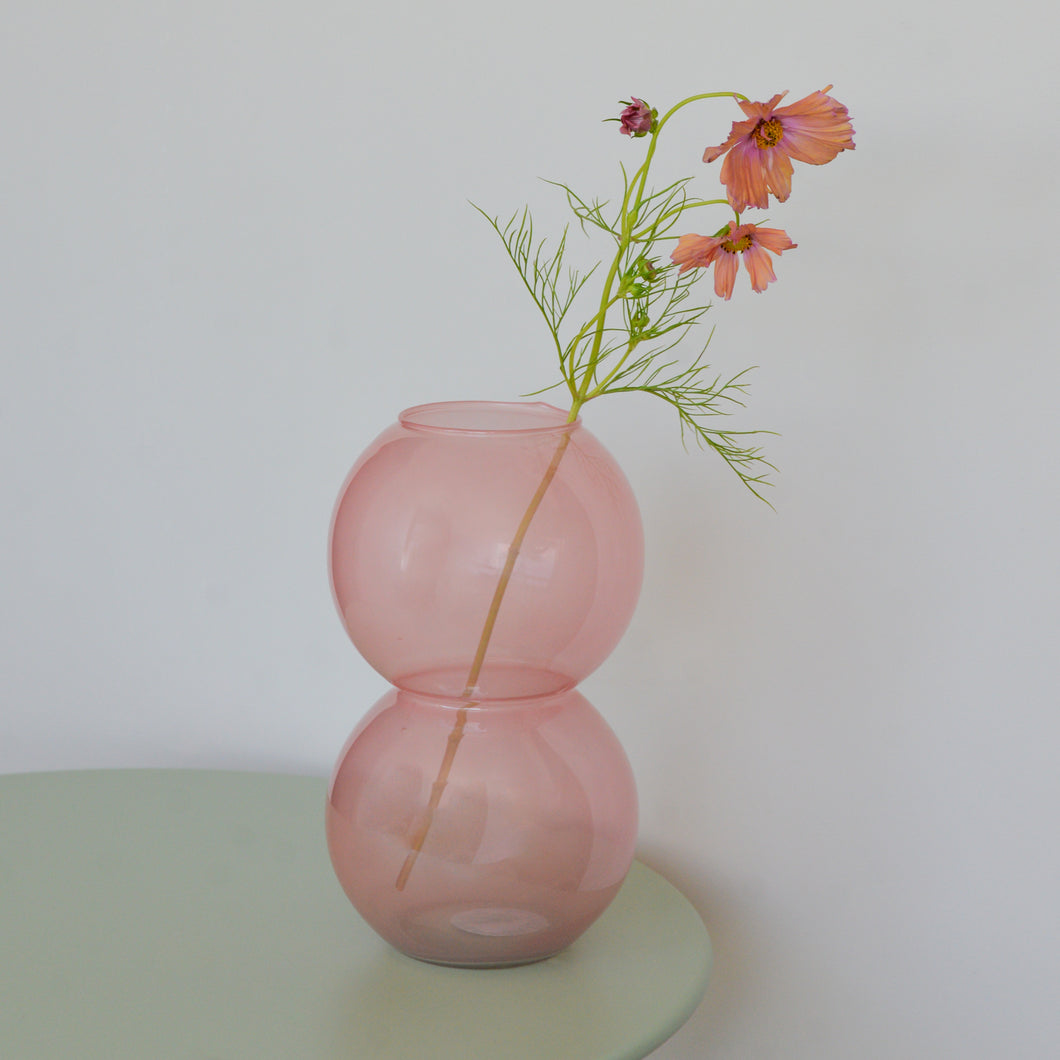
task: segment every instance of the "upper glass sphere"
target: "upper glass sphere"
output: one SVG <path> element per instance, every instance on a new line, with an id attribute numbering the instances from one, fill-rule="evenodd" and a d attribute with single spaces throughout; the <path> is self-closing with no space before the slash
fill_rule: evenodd
<path id="1" fill-rule="evenodd" d="M 337 607 L 351 639 L 369 663 L 395 686 L 423 694 L 503 699 L 555 693 L 579 683 L 607 657 L 627 627 L 639 594 L 643 569 L 643 537 L 639 513 L 627 480 L 609 453 L 578 420 L 569 424 L 563 411 L 544 403 L 450 402 L 408 408 L 359 458 L 340 493 L 330 532 L 330 574 Z"/>

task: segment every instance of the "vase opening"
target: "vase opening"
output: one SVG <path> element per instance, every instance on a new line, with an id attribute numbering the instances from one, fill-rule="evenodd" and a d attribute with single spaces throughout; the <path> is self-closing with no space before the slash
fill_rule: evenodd
<path id="1" fill-rule="evenodd" d="M 422 431 L 450 433 L 495 433 L 500 432 L 517 434 L 572 431 L 581 420 L 568 421 L 568 414 L 563 410 L 544 402 L 459 401 L 435 403 L 417 406 L 404 410 L 398 420 L 406 429 Z"/>

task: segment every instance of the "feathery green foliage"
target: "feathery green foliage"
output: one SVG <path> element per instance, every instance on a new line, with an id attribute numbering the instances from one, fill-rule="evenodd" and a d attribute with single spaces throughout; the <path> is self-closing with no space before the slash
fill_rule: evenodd
<path id="1" fill-rule="evenodd" d="M 646 158 L 631 177 L 622 165 L 622 198 L 615 206 L 608 200 L 587 200 L 563 183 L 546 181 L 563 192 L 584 236 L 607 234 L 614 248 L 595 311 L 576 329 L 564 325 L 590 278 L 602 267 L 600 261 L 585 272 L 566 266 L 569 227 L 554 244 L 537 236 L 528 207 L 503 221 L 475 207 L 495 229 L 546 324 L 556 350 L 562 380 L 536 394 L 565 385 L 571 400 L 571 421 L 585 403 L 606 394 L 643 392 L 665 401 L 678 415 L 683 440 L 691 435 L 700 446 L 716 452 L 758 498 L 773 467 L 749 439 L 763 431 L 732 431 L 715 426 L 716 418 L 743 406 L 747 369 L 728 379 L 713 374 L 704 359 L 706 345 L 688 367 L 667 357 L 710 310 L 710 304 L 699 304 L 690 296 L 699 271 L 681 273 L 662 245 L 676 238 L 673 229 L 688 211 L 711 205 L 729 205 L 726 199 L 703 200 L 688 193 L 693 178 L 682 178 L 656 191 L 646 183 L 660 131 L 675 112 L 691 101 L 734 93 L 712 93 L 682 101 L 659 120 L 654 110 Z"/>

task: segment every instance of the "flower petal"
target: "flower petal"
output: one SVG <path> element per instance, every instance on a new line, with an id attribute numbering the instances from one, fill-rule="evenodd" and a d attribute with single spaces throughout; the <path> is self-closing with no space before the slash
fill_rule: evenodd
<path id="1" fill-rule="evenodd" d="M 726 300 L 731 299 L 738 269 L 738 256 L 734 253 L 722 251 L 715 257 L 714 285 L 715 293 Z"/>
<path id="2" fill-rule="evenodd" d="M 741 100 L 737 100 L 738 104 L 748 118 L 753 119 L 752 127 L 761 119 L 767 120 L 771 117 L 777 105 L 787 94 L 787 90 L 773 96 L 769 101 L 764 103 Z"/>
<path id="3" fill-rule="evenodd" d="M 730 201 L 736 209 L 741 211 L 750 205 L 765 209 L 768 205 L 768 191 L 769 183 L 762 164 L 762 152 L 752 141 L 744 140 L 733 148 L 725 158 L 720 175 L 721 182 L 725 185 Z"/>
<path id="4" fill-rule="evenodd" d="M 676 264 L 680 265 L 679 273 L 683 273 L 692 268 L 709 266 L 717 251 L 719 240 L 712 237 L 707 237 L 695 234 L 687 234 L 680 237 L 676 246 L 671 255 L 671 260 Z"/>
<path id="5" fill-rule="evenodd" d="M 721 144 L 714 147 L 708 147 L 704 152 L 703 161 L 708 163 L 715 160 L 741 141 L 750 138 L 758 122 L 757 117 L 746 121 L 733 122 L 729 137 Z"/>
<path id="6" fill-rule="evenodd" d="M 854 149 L 853 130 L 846 107 L 826 94 L 828 86 L 825 91 L 814 92 L 793 104 L 777 109 L 775 116 L 781 120 L 783 136 L 777 147 L 798 161 L 818 165 L 830 162 L 841 150 Z"/>
<path id="7" fill-rule="evenodd" d="M 786 250 L 794 248 L 798 245 L 792 242 L 784 230 L 764 227 L 754 226 L 754 242 L 768 250 L 774 253 L 779 254 Z"/>
<path id="8" fill-rule="evenodd" d="M 783 151 L 776 149 L 768 151 L 760 151 L 759 165 L 762 171 L 762 181 L 773 193 L 780 202 L 786 201 L 790 195 L 793 167 L 789 158 Z M 762 209 L 768 204 L 768 200 L 762 204 Z"/>
<path id="9" fill-rule="evenodd" d="M 774 282 L 776 278 L 769 254 L 760 246 L 753 244 L 742 253 L 742 256 L 745 266 L 750 276 L 753 291 L 760 293 L 764 291 L 770 282 Z"/>

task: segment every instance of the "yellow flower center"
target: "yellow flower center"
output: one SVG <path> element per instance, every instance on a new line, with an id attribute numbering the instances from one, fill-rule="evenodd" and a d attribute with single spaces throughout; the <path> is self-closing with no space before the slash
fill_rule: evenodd
<path id="1" fill-rule="evenodd" d="M 773 118 L 760 121 L 754 130 L 753 135 L 756 145 L 761 149 L 771 148 L 779 142 L 783 135 L 783 126 L 779 119 Z"/>
<path id="2" fill-rule="evenodd" d="M 749 234 L 745 234 L 739 239 L 735 241 L 731 240 L 724 240 L 721 244 L 722 249 L 730 253 L 741 253 L 747 250 L 752 244 L 752 239 Z"/>

